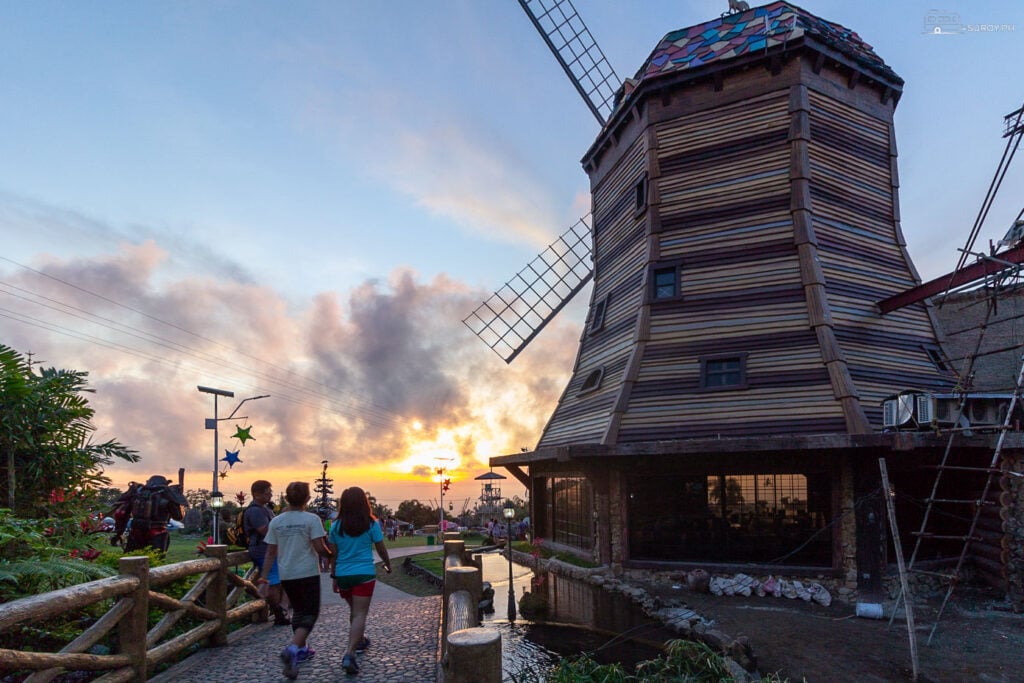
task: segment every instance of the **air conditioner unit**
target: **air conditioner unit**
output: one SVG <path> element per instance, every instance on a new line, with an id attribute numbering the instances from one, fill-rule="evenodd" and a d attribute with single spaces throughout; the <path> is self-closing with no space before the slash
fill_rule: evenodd
<path id="1" fill-rule="evenodd" d="M 915 416 L 919 425 L 925 425 L 931 423 L 934 417 L 934 400 L 932 396 L 928 394 L 920 394 L 915 397 Z"/>
<path id="2" fill-rule="evenodd" d="M 914 420 L 917 401 L 918 397 L 927 396 L 916 392 L 907 391 L 891 396 L 884 400 L 882 404 L 883 412 L 883 427 L 888 428 L 898 428 L 909 424 Z"/>
<path id="3" fill-rule="evenodd" d="M 913 418 L 918 428 L 926 428 L 932 423 L 942 427 L 956 427 L 966 430 L 974 428 L 991 430 L 1000 427 L 1005 423 L 1012 395 L 1000 393 L 934 394 L 907 392 L 903 392 L 886 400 L 888 402 L 913 393 L 915 397 Z M 890 425 L 886 423 L 886 427 L 900 427 L 908 424 L 908 420 Z M 889 415 L 883 410 L 885 417 Z"/>

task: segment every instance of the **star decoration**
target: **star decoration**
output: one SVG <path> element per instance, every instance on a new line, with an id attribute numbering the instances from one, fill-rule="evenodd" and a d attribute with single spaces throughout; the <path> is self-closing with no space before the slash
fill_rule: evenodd
<path id="1" fill-rule="evenodd" d="M 226 479 L 228 475 L 227 472 L 228 471 L 221 471 L 219 475 L 221 479 Z"/>
<path id="2" fill-rule="evenodd" d="M 255 437 L 251 436 L 250 431 L 253 427 L 251 426 L 243 428 L 240 426 L 236 426 L 236 432 L 232 437 L 240 440 L 244 447 L 246 440 L 253 439 L 253 441 Z"/>
<path id="3" fill-rule="evenodd" d="M 241 462 L 239 455 L 239 451 L 231 451 L 225 450 L 226 456 L 220 460 L 228 462 L 229 467 L 233 467 L 234 464 Z"/>

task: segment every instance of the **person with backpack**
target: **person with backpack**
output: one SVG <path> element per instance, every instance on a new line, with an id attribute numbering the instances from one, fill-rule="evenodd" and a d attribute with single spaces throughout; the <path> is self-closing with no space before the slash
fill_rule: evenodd
<path id="1" fill-rule="evenodd" d="M 115 523 L 112 545 L 120 545 L 127 529 L 127 540 L 123 543 L 124 553 L 148 547 L 166 553 L 170 541 L 168 526 L 170 520 L 182 521 L 187 503 L 179 485 L 171 485 L 169 480 L 160 475 L 152 475 L 144 485 L 133 482 L 129 485 L 129 489 L 116 500 L 112 516 Z"/>
<path id="2" fill-rule="evenodd" d="M 271 482 L 264 480 L 257 480 L 251 484 L 252 501 L 243 511 L 242 527 L 247 541 L 247 548 L 254 563 L 260 571 L 260 577 L 267 579 L 268 586 L 266 600 L 274 615 L 274 626 L 289 626 L 291 622 L 282 606 L 282 591 L 281 582 L 276 559 L 267 570 L 265 563 L 267 548 L 265 539 L 270 521 L 274 518 L 274 512 L 268 507 L 274 497 Z"/>
<path id="3" fill-rule="evenodd" d="M 331 526 L 328 536 L 328 545 L 336 558 L 334 577 L 338 592 L 350 607 L 350 619 L 347 650 L 342 659 L 342 668 L 349 674 L 359 673 L 355 655 L 364 651 L 370 646 L 370 640 L 365 635 L 367 617 L 375 586 L 375 569 L 372 552 L 375 547 L 386 572 L 391 574 L 391 564 L 381 527 L 372 512 L 366 493 L 360 487 L 350 487 L 343 492 L 338 502 L 338 519 Z"/>

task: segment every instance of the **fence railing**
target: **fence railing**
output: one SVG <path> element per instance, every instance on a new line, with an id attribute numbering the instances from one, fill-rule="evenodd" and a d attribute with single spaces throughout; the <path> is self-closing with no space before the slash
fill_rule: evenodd
<path id="1" fill-rule="evenodd" d="M 480 628 L 479 606 L 483 590 L 481 561 L 466 552 L 464 541 L 459 539 L 457 533 L 446 533 L 444 540 L 444 579 L 442 609 L 442 658 L 441 677 L 444 683 L 501 683 L 502 677 L 501 639 L 497 630 Z"/>
<path id="2" fill-rule="evenodd" d="M 208 646 L 227 645 L 229 624 L 255 616 L 255 621 L 267 621 L 267 604 L 259 595 L 253 580 L 255 568 L 242 577 L 229 569 L 252 562 L 247 551 L 228 552 L 225 545 L 206 546 L 204 558 L 151 568 L 147 557 L 125 557 L 120 559 L 119 575 L 0 604 L 0 635 L 23 625 L 37 626 L 54 617 L 108 600 L 115 601 L 104 614 L 58 652 L 31 652 L 0 648 L 0 672 L 33 671 L 24 683 L 48 682 L 67 671 L 105 671 L 96 682 L 135 681 L 144 682 L 157 664 L 172 658 L 194 644 L 205 640 Z M 180 599 L 156 590 L 176 581 L 192 577 L 197 579 Z M 110 654 L 89 654 L 89 649 L 109 636 L 115 628 L 117 645 Z M 163 639 L 185 615 L 198 620 L 199 624 L 169 639 Z M 151 608 L 164 609 L 164 614 L 152 628 L 147 627 Z M 253 600 L 237 604 L 245 593 Z"/>

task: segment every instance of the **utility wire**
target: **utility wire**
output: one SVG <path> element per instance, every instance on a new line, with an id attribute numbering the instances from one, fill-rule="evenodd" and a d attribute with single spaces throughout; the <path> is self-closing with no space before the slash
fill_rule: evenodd
<path id="1" fill-rule="evenodd" d="M 344 406 L 363 417 L 384 427 L 405 418 L 397 413 L 365 402 L 357 403 L 347 402 L 339 398 L 332 399 L 324 393 L 309 389 L 238 363 L 96 314 L 47 296 L 4 282 L 0 282 L 0 290 L 9 295 L 55 311 L 61 314 L 80 319 L 192 357 L 204 362 L 229 366 L 239 371 L 254 375 L 274 384 L 330 400 L 338 407 Z M 47 274 L 0 255 L 0 259 L 39 275 L 159 323 L 247 358 L 301 380 L 320 387 L 327 392 L 334 392 L 338 390 L 323 382 L 299 375 L 294 371 L 249 354 L 175 324 L 171 323 L 62 279 Z M 117 344 L 99 344 L 98 337 L 91 337 L 85 341 L 127 352 L 128 347 Z M 144 356 L 152 360 L 153 356 Z"/>

